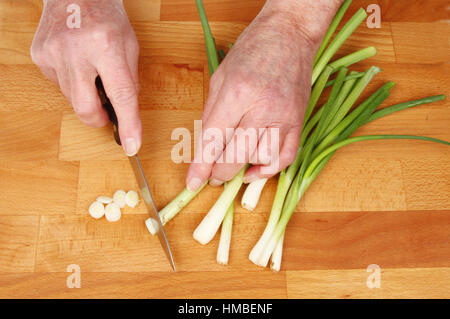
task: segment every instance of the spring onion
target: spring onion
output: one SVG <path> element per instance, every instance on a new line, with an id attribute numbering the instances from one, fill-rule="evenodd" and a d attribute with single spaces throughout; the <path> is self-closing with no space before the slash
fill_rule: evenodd
<path id="1" fill-rule="evenodd" d="M 254 210 L 259 200 L 262 190 L 267 182 L 268 178 L 261 178 L 249 184 L 247 188 L 246 189 L 241 201 L 241 206 L 246 209 L 250 211 Z"/>
<path id="2" fill-rule="evenodd" d="M 321 161 L 325 159 L 329 155 L 338 149 L 345 146 L 356 142 L 374 140 L 399 139 L 409 139 L 427 141 L 439 143 L 450 146 L 449 142 L 429 137 L 408 135 L 370 135 L 366 136 L 360 136 L 347 139 L 331 146 L 318 155 L 311 163 L 305 173 L 303 178 L 296 183 L 294 183 L 290 191 L 294 193 L 290 200 L 285 203 L 281 217 L 272 236 L 267 244 L 263 253 L 258 260 L 257 265 L 266 266 L 270 257 L 274 251 L 286 228 L 288 222 L 293 213 L 298 202 L 306 190 L 312 182 L 314 178 L 312 177 L 315 169 L 319 166 Z"/>
<path id="3" fill-rule="evenodd" d="M 200 17 L 200 19 L 204 33 L 205 42 L 209 68 L 210 75 L 212 75 L 219 65 L 219 60 L 214 39 L 207 19 L 204 7 L 202 0 L 195 0 L 196 4 Z"/>
<path id="4" fill-rule="evenodd" d="M 313 66 L 315 66 L 329 42 L 337 28 L 345 13 L 350 5 L 352 1 L 353 0 L 345 0 L 345 1 L 341 6 L 337 12 L 332 20 L 328 29 L 316 54 L 313 64 Z"/>
<path id="5" fill-rule="evenodd" d="M 179 213 L 206 185 L 207 183 L 206 181 L 199 189 L 195 191 L 191 191 L 186 188 L 179 194 L 167 205 L 161 210 L 160 210 L 159 214 L 162 224 L 164 225 Z"/>
<path id="6" fill-rule="evenodd" d="M 274 251 L 272 255 L 270 267 L 272 270 L 276 272 L 280 270 L 281 266 L 282 256 L 285 233 L 284 232 L 278 241 Z"/>
<path id="7" fill-rule="evenodd" d="M 234 200 L 243 182 L 244 175 L 249 165 L 245 165 L 236 175 L 233 179 L 225 184 L 223 192 L 210 210 L 195 230 L 193 236 L 195 240 L 204 245 L 211 241 L 219 228 L 231 204 Z"/>
<path id="8" fill-rule="evenodd" d="M 234 211 L 234 202 L 232 202 L 226 213 L 226 214 L 222 223 L 221 233 L 220 237 L 219 246 L 217 252 L 217 262 L 224 265 L 228 264 L 229 257 L 229 253 L 231 241 L 232 228 Z"/>
<path id="9" fill-rule="evenodd" d="M 319 59 L 314 67 L 312 78 L 312 84 L 314 84 L 321 73 L 333 56 L 345 41 L 353 32 L 359 25 L 367 16 L 366 11 L 362 8 L 360 8 L 338 33 Z"/>
<path id="10" fill-rule="evenodd" d="M 346 76 L 345 81 L 348 81 L 353 79 L 357 79 L 363 76 L 364 74 L 364 72 L 357 72 L 353 71 L 348 75 Z M 331 80 L 330 80 L 326 83 L 325 88 L 332 86 L 335 82 L 335 79 Z"/>
<path id="11" fill-rule="evenodd" d="M 358 62 L 373 56 L 376 55 L 377 52 L 375 47 L 368 47 L 350 54 L 330 63 L 329 66 L 335 71 L 339 70 L 342 67 L 347 67 Z"/>

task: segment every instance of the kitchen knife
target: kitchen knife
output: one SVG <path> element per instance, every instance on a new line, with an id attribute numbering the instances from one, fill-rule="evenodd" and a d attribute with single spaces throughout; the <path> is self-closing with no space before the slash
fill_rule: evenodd
<path id="1" fill-rule="evenodd" d="M 161 221 L 159 215 L 157 208 L 151 193 L 140 162 L 137 153 L 136 155 L 128 157 L 131 165 L 143 199 L 146 205 L 150 217 L 157 221 L 159 227 L 157 227 L 157 235 L 161 245 L 174 271 L 176 271 L 172 253 Z M 118 129 L 118 120 L 112 105 L 105 91 L 100 77 L 97 77 L 95 82 L 102 105 L 106 111 L 110 120 L 113 125 L 114 138 L 118 145 L 121 145 Z"/>

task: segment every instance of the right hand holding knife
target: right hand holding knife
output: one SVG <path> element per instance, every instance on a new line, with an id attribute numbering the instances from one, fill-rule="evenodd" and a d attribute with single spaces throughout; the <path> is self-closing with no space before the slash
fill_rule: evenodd
<path id="1" fill-rule="evenodd" d="M 101 127 L 108 123 L 108 115 L 103 107 L 96 88 L 96 77 L 101 77 L 107 95 L 110 99 L 116 113 L 119 126 L 119 133 L 125 153 L 129 156 L 135 155 L 141 146 L 142 132 L 138 103 L 138 64 L 139 46 L 134 31 L 131 26 L 121 0 L 80 0 L 76 2 L 80 7 L 80 28 L 70 28 L 65 21 L 69 15 L 66 10 L 73 0 L 44 0 L 44 9 L 39 26 L 34 38 L 31 49 L 31 55 L 33 60 L 47 77 L 60 86 L 63 93 L 72 104 L 77 115 L 85 124 L 95 127 Z"/>

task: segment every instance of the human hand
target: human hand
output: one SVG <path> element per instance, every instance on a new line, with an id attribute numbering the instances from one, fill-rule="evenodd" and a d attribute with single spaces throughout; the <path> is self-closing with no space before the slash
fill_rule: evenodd
<path id="1" fill-rule="evenodd" d="M 202 117 L 202 138 L 188 172 L 186 182 L 189 190 L 196 190 L 209 178 L 211 185 L 216 186 L 233 178 L 246 163 L 254 164 L 247 171 L 244 179 L 247 183 L 259 178 L 273 176 L 291 163 L 296 156 L 305 108 L 310 94 L 312 66 L 315 54 L 332 16 L 339 5 L 338 0 L 332 8 L 329 1 L 319 1 L 321 8 L 302 0 L 295 3 L 304 2 L 305 7 L 300 14 L 290 12 L 289 6 L 279 7 L 280 1 L 269 1 L 257 17 L 241 35 L 211 78 L 209 95 L 205 105 Z M 245 139 L 246 129 L 257 129 L 257 143 L 249 143 L 239 144 L 238 139 Z M 222 134 L 224 143 L 218 140 L 209 140 L 206 133 L 211 128 L 219 129 Z M 212 142 L 217 151 L 211 161 L 205 161 L 205 151 Z M 242 128 L 231 136 L 226 136 L 226 128 Z M 271 149 L 273 138 L 278 138 L 279 149 Z M 321 22 L 314 21 L 321 14 L 323 18 Z"/>
<path id="2" fill-rule="evenodd" d="M 72 0 L 44 0 L 44 10 L 31 47 L 31 55 L 32 59 L 49 79 L 59 85 L 63 93 L 72 104 L 75 112 L 85 124 L 95 127 L 100 127 L 108 123 L 108 117 L 102 106 L 96 89 L 95 82 L 96 77 L 100 75 L 106 92 L 115 110 L 118 119 L 120 136 L 125 152 L 130 156 L 136 154 L 141 145 L 141 124 L 139 116 L 138 103 L 139 82 L 138 77 L 138 64 L 139 46 L 134 32 L 131 26 L 121 0 L 80 0 L 76 2 L 80 6 L 81 20 L 81 28 L 68 28 L 66 21 L 69 15 L 66 11 Z"/>

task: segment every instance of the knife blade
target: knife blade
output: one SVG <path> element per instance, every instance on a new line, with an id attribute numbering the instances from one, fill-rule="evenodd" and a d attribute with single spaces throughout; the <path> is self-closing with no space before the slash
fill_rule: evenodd
<path id="1" fill-rule="evenodd" d="M 136 155 L 128 157 L 131 165 L 143 199 L 146 205 L 150 217 L 157 221 L 159 226 L 157 233 L 159 241 L 174 271 L 176 270 L 173 257 L 168 240 L 155 203 L 150 190 L 137 154 Z M 118 145 L 121 145 L 118 128 L 118 121 L 113 107 L 105 91 L 100 77 L 98 76 L 95 81 L 98 93 L 103 107 L 106 111 L 110 120 L 113 125 L 113 131 L 115 140 Z"/>
<path id="2" fill-rule="evenodd" d="M 176 271 L 172 253 L 170 248 L 166 234 L 162 223 L 155 203 L 143 171 L 142 166 L 139 160 L 138 155 L 128 157 L 133 170 L 143 199 L 146 205 L 150 217 L 157 221 L 159 226 L 157 230 L 157 234 L 162 247 L 164 249 L 165 253 L 171 264 L 174 271 Z"/>

